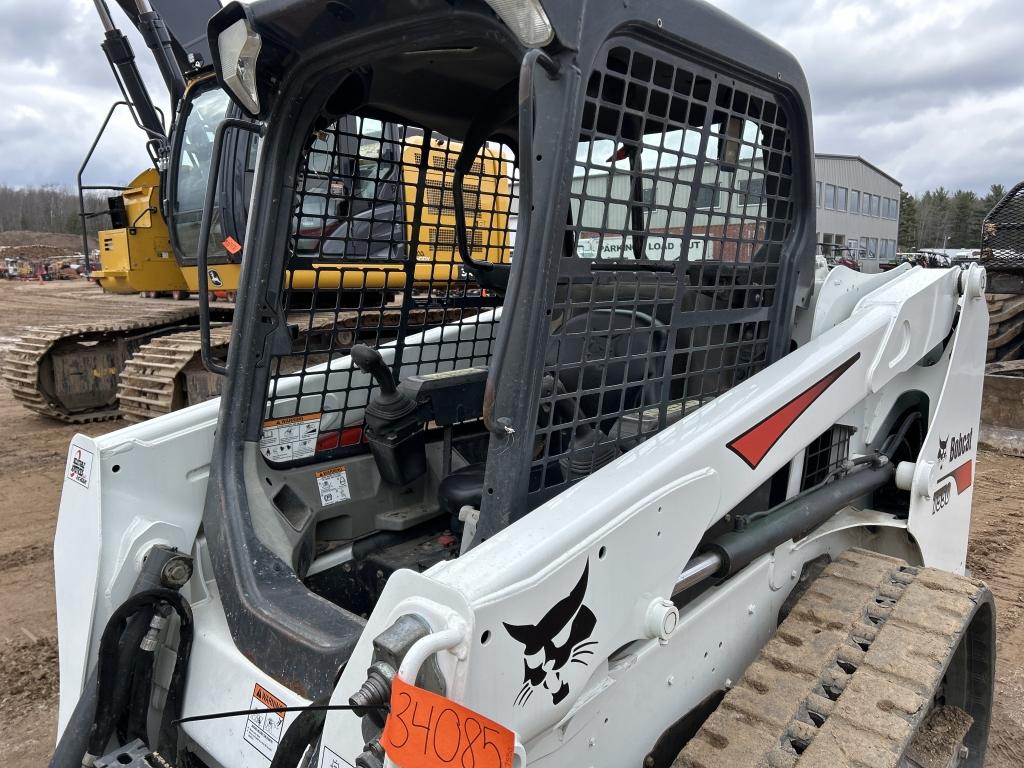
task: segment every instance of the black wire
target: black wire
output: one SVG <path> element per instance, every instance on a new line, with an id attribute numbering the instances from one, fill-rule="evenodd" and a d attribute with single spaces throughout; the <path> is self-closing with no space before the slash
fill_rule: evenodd
<path id="1" fill-rule="evenodd" d="M 173 721 L 174 726 L 190 722 L 245 716 L 252 714 L 297 712 L 312 711 L 349 711 L 357 709 L 388 711 L 390 706 L 382 705 L 311 705 L 305 706 L 270 708 L 263 708 L 222 712 L 181 718 Z"/>

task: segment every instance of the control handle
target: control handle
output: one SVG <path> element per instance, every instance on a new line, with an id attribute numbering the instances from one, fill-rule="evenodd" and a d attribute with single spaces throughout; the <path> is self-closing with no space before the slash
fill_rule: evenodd
<path id="1" fill-rule="evenodd" d="M 379 351 L 364 344 L 356 344 L 351 348 L 350 355 L 352 360 L 359 369 L 371 376 L 380 389 L 381 394 L 387 397 L 395 394 L 397 389 L 392 372 L 384 360 Z"/>

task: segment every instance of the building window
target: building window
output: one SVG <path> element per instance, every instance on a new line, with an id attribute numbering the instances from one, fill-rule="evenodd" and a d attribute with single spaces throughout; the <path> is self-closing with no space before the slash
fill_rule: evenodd
<path id="1" fill-rule="evenodd" d="M 741 204 L 747 207 L 754 206 L 760 206 L 764 201 L 764 189 L 765 183 L 763 177 L 749 179 L 744 186 L 746 191 L 741 196 Z"/>
<path id="2" fill-rule="evenodd" d="M 816 206 L 821 209 L 822 203 L 822 195 L 823 183 L 819 181 L 820 182 L 816 182 Z"/>
<path id="3" fill-rule="evenodd" d="M 653 181 L 644 179 L 642 189 L 642 201 L 645 206 L 649 207 L 653 207 L 656 201 L 656 187 Z M 701 191 L 703 191 L 704 187 L 701 187 Z"/>
<path id="4" fill-rule="evenodd" d="M 858 214 L 860 213 L 860 191 L 853 189 L 850 190 L 849 209 L 850 212 Z"/>
<path id="5" fill-rule="evenodd" d="M 843 187 L 837 187 L 836 204 L 836 210 L 845 212 L 847 209 L 847 205 L 848 189 Z"/>
<path id="6" fill-rule="evenodd" d="M 899 216 L 899 201 L 896 199 L 890 199 L 890 219 L 894 220 L 898 220 Z"/>
<path id="7" fill-rule="evenodd" d="M 696 206 L 697 210 L 711 210 L 720 208 L 721 200 L 721 190 L 708 186 L 700 186 L 697 193 Z"/>
<path id="8" fill-rule="evenodd" d="M 862 198 L 861 213 L 865 216 L 870 216 L 871 195 L 868 193 L 863 193 Z"/>
<path id="9" fill-rule="evenodd" d="M 880 217 L 881 213 L 881 200 L 880 196 L 874 195 L 872 197 L 871 211 L 871 215 L 876 218 Z"/>
<path id="10" fill-rule="evenodd" d="M 825 194 L 824 207 L 828 210 L 834 210 L 835 206 L 836 186 L 829 184 L 825 184 Z"/>

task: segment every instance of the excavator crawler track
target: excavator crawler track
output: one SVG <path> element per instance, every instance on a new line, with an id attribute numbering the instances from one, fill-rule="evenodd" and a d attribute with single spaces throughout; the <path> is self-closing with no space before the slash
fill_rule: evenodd
<path id="1" fill-rule="evenodd" d="M 141 347 L 127 363 L 118 378 L 117 393 L 121 416 L 132 422 L 147 420 L 220 395 L 220 378 L 205 371 L 201 361 L 201 339 L 198 331 L 183 331 L 158 337 Z M 290 317 L 303 332 L 295 339 L 296 348 L 302 349 L 306 337 L 326 334 L 335 336 L 333 343 L 319 338 L 311 347 L 344 351 L 358 341 L 368 337 L 374 343 L 386 342 L 396 337 L 400 329 L 401 309 L 368 312 L 346 311 L 337 313 L 316 312 L 311 322 L 308 315 Z M 432 309 L 414 309 L 408 313 L 408 325 L 411 332 L 433 325 L 468 316 L 465 311 Z M 225 359 L 231 335 L 230 324 L 211 328 L 211 351 L 215 357 Z M 317 358 L 308 360 L 313 364 L 323 361 Z"/>
<path id="2" fill-rule="evenodd" d="M 118 416 L 116 401 L 116 377 L 133 351 L 153 337 L 181 325 L 193 322 L 199 315 L 195 307 L 150 311 L 145 316 L 120 318 L 104 322 L 42 326 L 25 329 L 4 354 L 2 374 L 15 399 L 34 412 L 69 423 L 78 424 L 112 419 Z"/>
<path id="3" fill-rule="evenodd" d="M 902 560 L 862 550 L 849 550 L 828 567 L 799 600 L 771 640 L 672 764 L 678 768 L 855 768 L 927 768 L 982 764 L 987 721 L 976 723 L 982 738 L 973 756 L 962 746 L 973 718 L 944 699 L 953 671 L 951 659 L 963 659 L 961 641 L 982 605 L 991 607 L 991 596 L 984 583 L 935 569 L 910 567 Z M 971 635 L 973 658 L 991 659 L 990 649 L 980 648 L 988 636 Z M 982 670 L 991 676 L 990 662 L 981 663 Z"/>
<path id="4" fill-rule="evenodd" d="M 128 361 L 118 378 L 117 394 L 121 417 L 131 422 L 139 422 L 165 414 L 190 404 L 187 376 L 190 371 L 199 379 L 216 381 L 213 375 L 201 369 L 201 337 L 198 331 L 181 331 L 156 338 L 139 349 Z M 216 357 L 224 357 L 231 335 L 230 325 L 211 328 L 211 350 Z M 219 386 L 208 381 L 207 394 L 210 398 L 219 394 Z"/>

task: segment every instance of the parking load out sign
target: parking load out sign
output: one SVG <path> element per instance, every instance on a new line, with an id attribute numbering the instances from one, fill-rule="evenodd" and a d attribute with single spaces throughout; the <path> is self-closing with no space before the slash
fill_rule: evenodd
<path id="1" fill-rule="evenodd" d="M 287 462 L 315 455 L 321 416 L 320 412 L 291 417 L 263 421 L 260 448 L 266 459 L 275 462 Z"/>
<path id="2" fill-rule="evenodd" d="M 272 760 L 281 739 L 284 728 L 285 714 L 281 712 L 259 711 L 247 716 L 243 735 L 243 739 L 269 760 Z M 267 710 L 286 707 L 285 703 L 273 695 L 259 684 L 255 684 L 249 710 Z"/>

